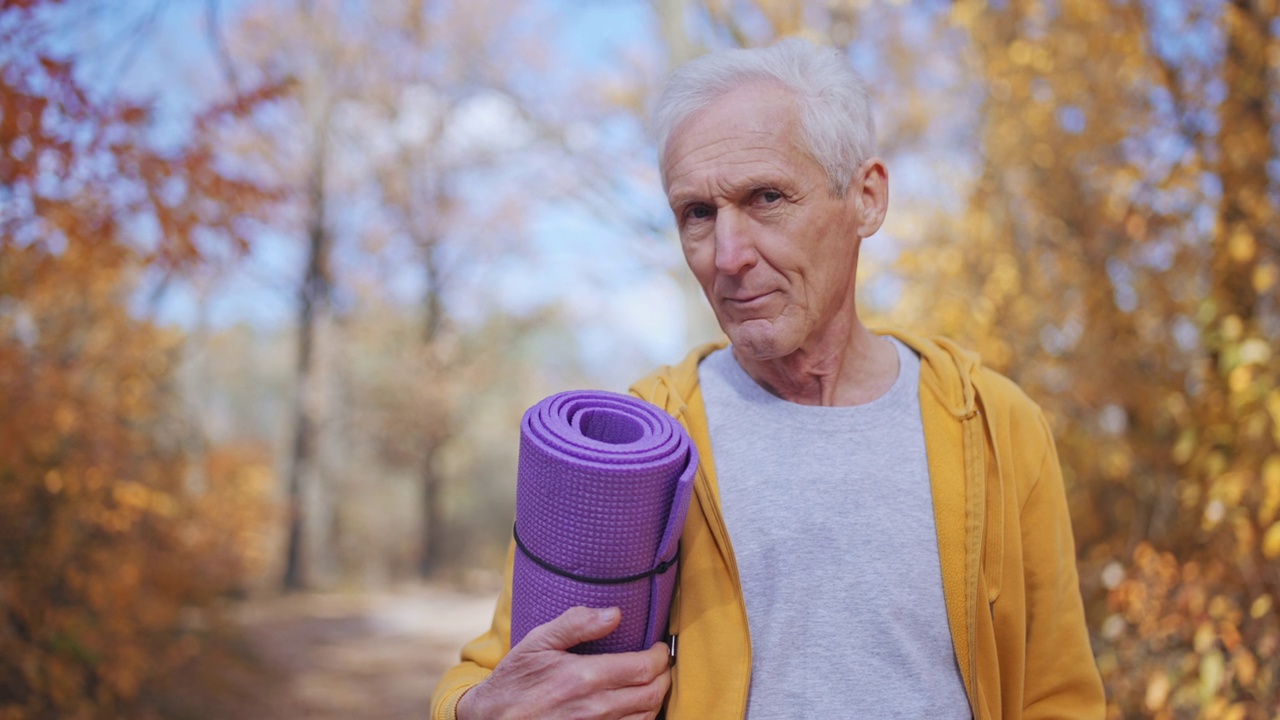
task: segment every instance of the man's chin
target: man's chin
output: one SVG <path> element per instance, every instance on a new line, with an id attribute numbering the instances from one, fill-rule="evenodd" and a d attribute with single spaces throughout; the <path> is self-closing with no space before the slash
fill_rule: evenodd
<path id="1" fill-rule="evenodd" d="M 737 324 L 726 332 L 735 349 L 735 353 L 740 360 L 762 362 L 789 355 L 793 350 L 771 323 L 764 320 L 751 320 Z"/>

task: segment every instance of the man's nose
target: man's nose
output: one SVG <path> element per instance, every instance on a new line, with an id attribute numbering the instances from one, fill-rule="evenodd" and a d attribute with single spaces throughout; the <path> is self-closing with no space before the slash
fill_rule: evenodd
<path id="1" fill-rule="evenodd" d="M 723 209 L 717 213 L 715 224 L 715 263 L 717 272 L 724 275 L 735 276 L 748 269 L 756 263 L 757 257 L 751 230 L 749 220 L 733 209 Z"/>

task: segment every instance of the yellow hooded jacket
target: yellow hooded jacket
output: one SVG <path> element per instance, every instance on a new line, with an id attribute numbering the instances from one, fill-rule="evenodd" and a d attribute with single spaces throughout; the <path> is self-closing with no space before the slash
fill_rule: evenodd
<path id="1" fill-rule="evenodd" d="M 1073 541 L 1058 458 L 1044 414 L 1011 381 L 981 366 L 977 357 L 944 339 L 928 340 L 892 332 L 922 357 L 920 396 L 948 620 L 957 660 L 975 718 L 1102 718 L 1106 714 L 1103 689 L 1089 643 L 1078 584 Z M 677 638 L 677 656 L 665 715 L 672 720 L 743 718 L 751 676 L 751 643 L 735 558 L 721 513 L 707 425 L 696 365 L 722 343 L 698 347 L 677 366 L 664 367 L 632 386 L 631 393 L 665 409 L 687 429 L 700 451 L 701 463 L 681 543 L 680 576 L 668 626 Z M 484 679 L 509 649 L 512 552 L 491 629 L 462 648 L 462 662 L 443 675 L 432 698 L 432 719 L 452 720 L 459 697 Z"/>

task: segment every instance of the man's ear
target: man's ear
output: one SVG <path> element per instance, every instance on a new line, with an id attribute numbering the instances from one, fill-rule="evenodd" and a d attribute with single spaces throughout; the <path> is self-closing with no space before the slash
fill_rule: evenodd
<path id="1" fill-rule="evenodd" d="M 857 233 L 860 238 L 865 238 L 874 234 L 881 227 L 887 212 L 889 196 L 889 188 L 887 168 L 879 158 L 873 157 L 862 164 L 851 179 L 849 192 L 855 196 L 860 212 L 858 222 Z"/>

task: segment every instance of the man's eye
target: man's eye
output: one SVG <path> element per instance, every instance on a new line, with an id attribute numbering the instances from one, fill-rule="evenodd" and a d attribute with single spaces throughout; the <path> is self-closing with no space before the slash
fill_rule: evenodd
<path id="1" fill-rule="evenodd" d="M 783 197 L 780 192 L 772 190 L 764 190 L 759 195 L 760 199 L 766 203 L 774 203 L 780 201 Z"/>
<path id="2" fill-rule="evenodd" d="M 700 205 L 689 208 L 686 214 L 686 218 L 694 220 L 700 220 L 707 219 L 713 216 L 713 212 L 710 207 Z"/>

